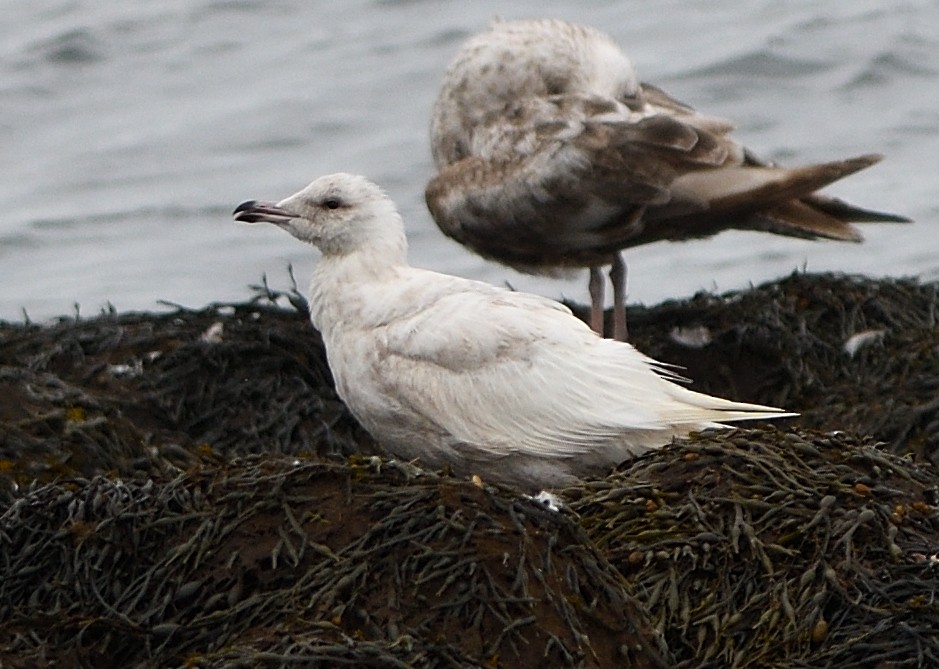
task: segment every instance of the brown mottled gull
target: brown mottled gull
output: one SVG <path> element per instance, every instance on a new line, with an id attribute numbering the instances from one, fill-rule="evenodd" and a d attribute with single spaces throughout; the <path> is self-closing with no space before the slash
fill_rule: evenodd
<path id="1" fill-rule="evenodd" d="M 604 472 L 609 467 L 688 432 L 718 426 L 717 422 L 790 416 L 775 408 L 734 402 L 687 390 L 660 364 L 625 343 L 601 338 L 564 306 L 548 299 L 408 266 L 403 222 L 392 201 L 376 186 L 361 176 L 337 174 L 318 178 L 306 188 L 276 204 L 254 201 L 243 202 L 233 213 L 237 221 L 274 223 L 323 252 L 314 272 L 309 295 L 312 323 L 322 334 L 338 393 L 362 425 L 392 453 L 434 467 L 451 466 L 457 473 L 534 488 L 569 482 L 577 477 Z"/>
<path id="2" fill-rule="evenodd" d="M 557 20 L 500 21 L 466 43 L 448 69 L 434 108 L 431 129 L 433 155 L 438 172 L 426 187 L 426 199 L 433 218 L 444 233 L 483 256 L 526 272 L 552 274 L 579 267 L 590 267 L 591 326 L 603 332 L 603 266 L 612 265 L 614 338 L 625 339 L 625 267 L 620 250 L 655 241 L 706 237 L 728 228 L 761 230 L 789 236 L 857 241 L 862 237 L 849 221 L 907 221 L 901 216 L 861 209 L 814 191 L 878 161 L 881 156 L 869 155 L 799 168 L 783 168 L 760 160 L 729 136 L 733 126 L 728 121 L 702 115 L 653 86 L 640 82 L 631 62 L 608 36 L 594 29 Z"/>

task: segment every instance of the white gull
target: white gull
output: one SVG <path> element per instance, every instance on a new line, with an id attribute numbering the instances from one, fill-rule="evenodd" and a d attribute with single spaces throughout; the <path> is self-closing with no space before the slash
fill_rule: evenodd
<path id="1" fill-rule="evenodd" d="M 615 339 L 625 339 L 625 267 L 620 250 L 656 241 L 706 237 L 728 228 L 761 230 L 789 236 L 860 241 L 862 236 L 848 221 L 907 221 L 904 217 L 861 209 L 816 193 L 816 189 L 877 162 L 881 156 L 871 155 L 787 170 L 760 160 L 730 137 L 731 122 L 703 115 L 639 79 L 631 61 L 607 35 L 589 27 L 548 19 L 496 22 L 487 31 L 468 40 L 449 67 L 435 105 L 431 126 L 432 151 L 438 173 L 428 184 L 425 197 L 432 216 L 444 233 L 485 257 L 531 273 L 555 274 L 581 267 L 590 267 L 591 327 L 603 332 L 603 278 L 599 268 L 611 264 Z"/>
<path id="2" fill-rule="evenodd" d="M 646 450 L 723 421 L 792 416 L 772 407 L 738 403 L 691 391 L 675 383 L 665 367 L 624 343 L 601 338 L 564 306 L 552 300 L 409 266 L 403 222 L 389 196 L 362 176 L 337 174 L 318 178 L 307 187 L 280 202 L 245 201 L 233 212 L 236 221 L 274 223 L 323 253 L 314 270 L 309 295 L 311 321 L 322 334 L 338 394 L 361 424 L 391 453 L 436 468 L 450 466 L 459 475 L 479 474 L 485 479 L 535 488 L 568 483 L 584 475 L 598 474 Z"/>

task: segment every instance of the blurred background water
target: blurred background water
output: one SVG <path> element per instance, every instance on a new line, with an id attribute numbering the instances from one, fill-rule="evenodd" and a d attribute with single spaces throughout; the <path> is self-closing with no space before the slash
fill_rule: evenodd
<path id="1" fill-rule="evenodd" d="M 556 0 L 449 2 L 425 0 L 264 1 L 260 0 L 127 0 L 116 4 L 89 0 L 5 1 L 0 39 L 0 320 L 44 319 L 75 312 L 91 315 L 110 303 L 120 310 L 157 310 L 161 299 L 196 307 L 212 301 L 240 300 L 265 272 L 274 287 L 287 287 L 290 263 L 303 287 L 315 260 L 310 250 L 273 226 L 244 226 L 230 220 L 232 207 L 246 198 L 281 199 L 324 172 L 359 171 L 384 186 L 398 203 L 407 223 L 413 264 L 553 296 L 586 300 L 585 277 L 560 282 L 520 275 L 470 254 L 440 234 L 423 205 L 423 187 L 432 173 L 428 135 L 430 110 L 444 71 L 463 39 L 485 28 L 489 19 L 552 16 L 586 23 L 607 30 L 635 60 L 641 76 L 708 113 L 736 120 L 737 136 L 761 156 L 793 165 L 879 151 L 886 161 L 839 183 L 828 191 L 862 205 L 911 215 L 913 225 L 865 225 L 865 245 L 794 240 L 758 233 L 726 233 L 706 241 L 656 244 L 628 251 L 630 302 L 650 303 L 707 290 L 736 289 L 802 269 L 939 279 L 939 4 L 932 0 L 732 1 L 627 0 L 585 3 Z"/>

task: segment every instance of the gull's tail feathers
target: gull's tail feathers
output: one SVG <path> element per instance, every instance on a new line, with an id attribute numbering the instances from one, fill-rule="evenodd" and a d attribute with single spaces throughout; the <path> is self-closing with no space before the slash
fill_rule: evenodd
<path id="1" fill-rule="evenodd" d="M 899 215 L 860 208 L 836 198 L 823 195 L 815 191 L 880 161 L 882 156 L 878 154 L 870 154 L 848 159 L 795 168 L 786 168 L 754 161 L 742 166 L 694 172 L 682 176 L 674 182 L 672 190 L 678 200 L 687 200 L 705 203 L 708 217 L 736 219 L 735 227 L 763 230 L 779 234 L 813 239 L 820 238 L 858 242 L 864 238 L 851 222 L 910 222 L 908 218 Z"/>

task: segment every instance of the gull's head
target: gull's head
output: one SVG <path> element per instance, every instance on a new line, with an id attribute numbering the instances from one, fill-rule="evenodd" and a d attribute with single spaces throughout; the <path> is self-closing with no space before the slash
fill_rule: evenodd
<path id="1" fill-rule="evenodd" d="M 343 173 L 338 173 L 317 178 L 305 188 L 277 203 L 251 200 L 239 204 L 233 213 L 235 220 L 248 223 L 267 222 L 282 227 L 299 240 L 316 245 L 325 256 L 339 256 L 369 250 L 404 256 L 406 249 L 403 224 L 393 202 L 378 186 L 361 176 Z"/>

